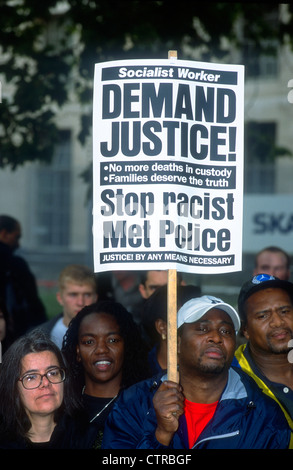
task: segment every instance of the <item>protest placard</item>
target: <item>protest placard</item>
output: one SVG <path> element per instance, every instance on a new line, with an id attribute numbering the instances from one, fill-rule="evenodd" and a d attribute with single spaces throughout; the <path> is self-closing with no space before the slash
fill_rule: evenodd
<path id="1" fill-rule="evenodd" d="M 244 66 L 167 59 L 145 60 L 114 61 L 96 64 L 94 82 L 93 129 L 93 227 L 95 271 L 126 270 L 168 269 L 203 274 L 241 271 L 242 255 L 243 156 L 244 82 Z"/>

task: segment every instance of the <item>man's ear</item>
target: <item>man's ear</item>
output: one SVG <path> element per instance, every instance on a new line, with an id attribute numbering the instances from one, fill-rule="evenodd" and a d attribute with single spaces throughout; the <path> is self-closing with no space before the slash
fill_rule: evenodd
<path id="1" fill-rule="evenodd" d="M 63 301 L 62 296 L 59 291 L 56 293 L 56 298 L 58 302 L 62 307 L 63 305 Z"/>
<path id="2" fill-rule="evenodd" d="M 4 243 L 5 243 L 6 239 L 7 231 L 6 229 L 2 229 L 0 232 L 0 241 Z"/>
<path id="3" fill-rule="evenodd" d="M 142 297 L 142 298 L 147 299 L 146 289 L 145 288 L 144 284 L 140 283 L 142 284 L 139 284 L 138 289 Z"/>
<path id="4" fill-rule="evenodd" d="M 157 319 L 155 322 L 155 326 L 156 330 L 160 336 L 166 339 L 167 335 L 167 323 L 162 319 Z"/>
<path id="5" fill-rule="evenodd" d="M 249 339 L 249 334 L 247 328 L 247 324 L 243 325 L 241 328 L 241 332 L 248 341 Z"/>

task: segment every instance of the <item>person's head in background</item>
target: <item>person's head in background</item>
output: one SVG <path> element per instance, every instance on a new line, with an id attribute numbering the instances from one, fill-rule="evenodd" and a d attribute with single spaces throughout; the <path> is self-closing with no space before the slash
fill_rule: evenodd
<path id="1" fill-rule="evenodd" d="M 289 280 L 290 276 L 290 257 L 283 249 L 274 246 L 270 246 L 263 249 L 255 255 L 255 266 L 253 271 L 253 275 L 262 274 L 268 274 L 278 278 L 282 280 Z"/>
<path id="2" fill-rule="evenodd" d="M 70 322 L 82 308 L 97 301 L 97 287 L 95 274 L 91 269 L 86 266 L 74 264 L 65 267 L 61 272 L 59 276 L 58 287 L 58 291 L 56 295 L 57 300 L 63 308 L 63 322 L 67 327 Z"/>
<path id="3" fill-rule="evenodd" d="M 0 242 L 1 242 L 10 247 L 11 250 L 14 251 L 19 247 L 19 241 L 21 237 L 21 226 L 19 222 L 14 218 L 10 216 L 6 215 L 0 215 Z"/>
<path id="4" fill-rule="evenodd" d="M 168 272 L 165 270 L 152 270 L 148 271 L 142 271 L 141 276 L 141 280 L 138 288 L 141 295 L 143 299 L 148 299 L 155 291 L 159 287 L 166 285 L 168 280 Z"/>
<path id="5" fill-rule="evenodd" d="M 168 270 L 150 270 L 148 271 L 142 271 L 140 274 L 140 278 L 139 291 L 143 299 L 148 299 L 156 290 L 158 288 L 162 286 L 167 285 L 168 281 Z M 179 272 L 177 275 L 179 285 L 183 285 L 185 284 Z"/>

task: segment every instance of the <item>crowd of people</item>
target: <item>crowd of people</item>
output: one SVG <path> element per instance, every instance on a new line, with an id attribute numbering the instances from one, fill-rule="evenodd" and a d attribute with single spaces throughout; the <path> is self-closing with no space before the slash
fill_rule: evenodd
<path id="1" fill-rule="evenodd" d="M 167 356 L 168 333 L 167 322 L 167 271 L 143 271 L 135 293 L 132 284 L 120 273 L 113 273 L 114 281 L 123 283 L 126 288 L 108 295 L 99 282 L 99 277 L 86 266 L 76 265 L 65 266 L 59 277 L 57 296 L 62 312 L 54 318 L 48 318 L 39 296 L 35 279 L 26 262 L 14 253 L 19 244 L 21 225 L 10 216 L 0 216 L 0 335 L 2 358 L 0 366 L 0 449 L 287 449 L 293 447 L 293 363 L 288 360 L 289 344 L 293 337 L 293 285 L 290 281 L 290 257 L 278 247 L 267 247 L 256 256 L 251 279 L 245 280 L 239 291 L 237 308 L 221 298 L 203 294 L 198 286 L 185 284 L 179 274 L 177 289 L 177 361 L 178 381 L 168 379 Z M 240 332 L 243 339 L 239 345 L 237 339 Z"/>

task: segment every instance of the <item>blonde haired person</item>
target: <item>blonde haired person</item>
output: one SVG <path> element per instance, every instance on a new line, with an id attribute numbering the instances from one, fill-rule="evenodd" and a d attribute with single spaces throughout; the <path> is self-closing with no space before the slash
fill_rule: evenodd
<path id="1" fill-rule="evenodd" d="M 65 267 L 60 273 L 58 283 L 58 290 L 56 296 L 58 302 L 63 307 L 63 311 L 57 316 L 41 325 L 41 329 L 46 333 L 50 335 L 51 338 L 61 349 L 63 338 L 70 322 L 82 308 L 97 301 L 97 287 L 95 273 L 88 267 L 83 265 L 73 264 Z"/>

